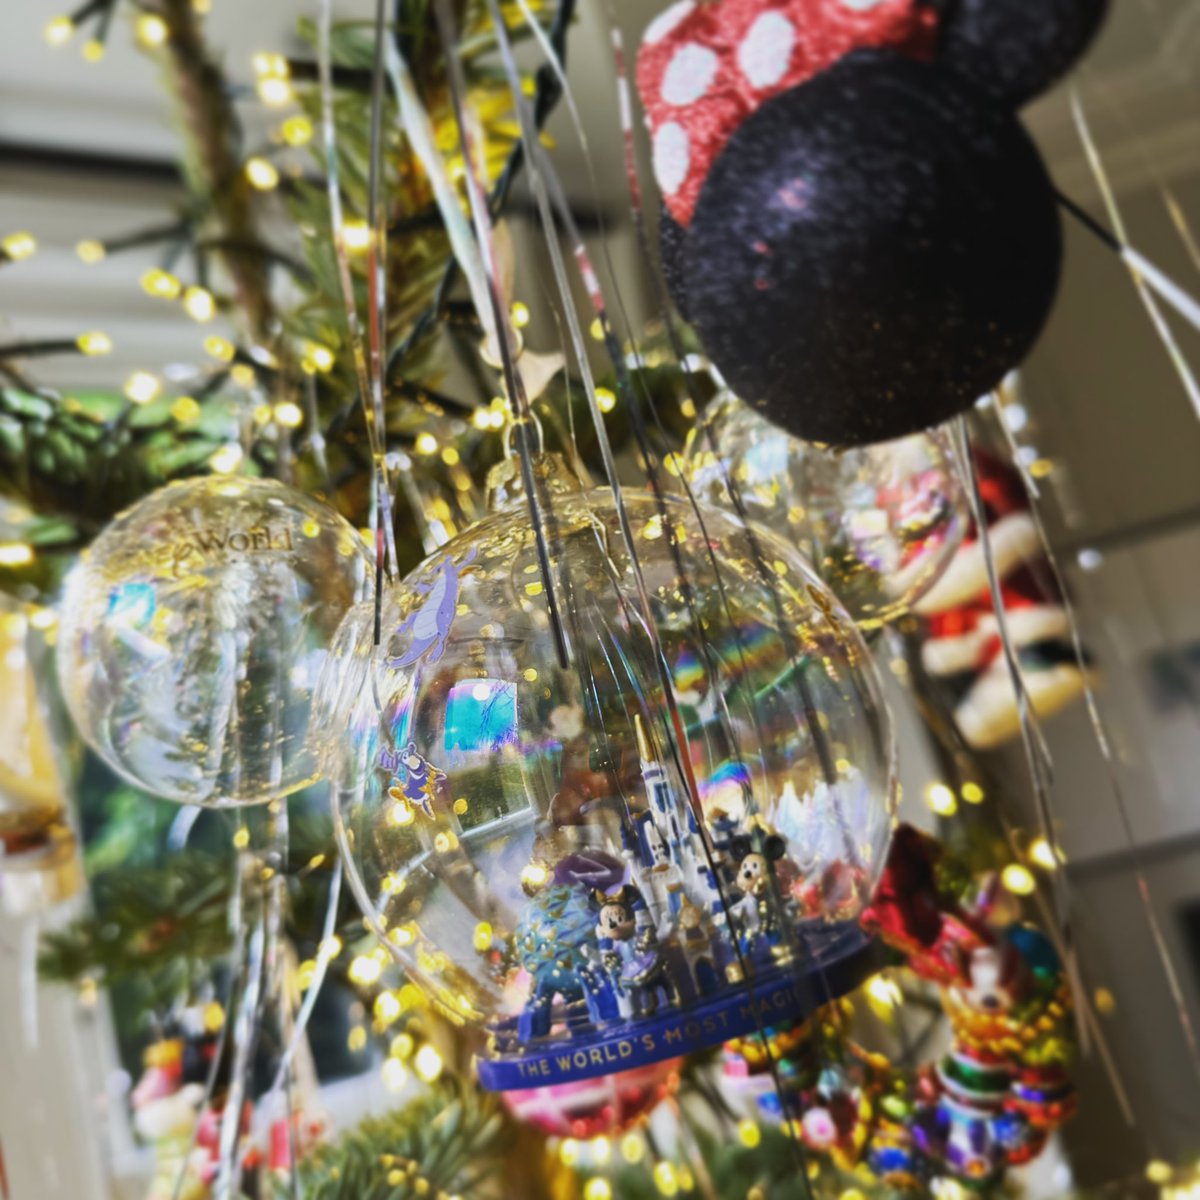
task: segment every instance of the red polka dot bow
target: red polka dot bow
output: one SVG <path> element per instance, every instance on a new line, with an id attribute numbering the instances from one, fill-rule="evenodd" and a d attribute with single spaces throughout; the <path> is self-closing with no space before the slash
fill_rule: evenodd
<path id="1" fill-rule="evenodd" d="M 654 172 L 667 208 L 678 223 L 688 225 L 709 168 L 739 124 L 768 99 L 813 77 L 853 50 L 885 47 L 920 59 L 932 59 L 936 48 L 937 12 L 927 0 L 680 0 L 652 21 L 644 35 L 637 66 L 637 80 L 652 137 Z"/>

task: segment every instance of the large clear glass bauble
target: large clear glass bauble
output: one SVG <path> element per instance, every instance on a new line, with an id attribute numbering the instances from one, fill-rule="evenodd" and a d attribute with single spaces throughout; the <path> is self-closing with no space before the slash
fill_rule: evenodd
<path id="1" fill-rule="evenodd" d="M 215 806 L 259 803 L 293 792 L 319 778 L 318 756 L 308 738 L 313 694 L 332 639 L 346 611 L 363 596 L 372 565 L 360 538 L 348 521 L 314 498 L 272 480 L 213 476 L 171 483 L 123 512 L 100 534 L 67 578 L 58 643 L 59 674 L 69 709 L 84 739 L 117 773 L 151 793 L 181 803 Z"/>
<path id="2" fill-rule="evenodd" d="M 624 500 L 664 658 L 656 662 L 611 490 L 556 491 L 544 514 L 554 595 L 570 657 L 560 664 L 529 509 L 518 499 L 473 526 L 385 594 L 379 647 L 369 604 L 349 614 L 322 687 L 342 845 L 359 905 L 411 977 L 455 1017 L 490 1030 L 489 1060 L 520 1068 L 487 1074 L 488 1087 L 525 1087 L 620 1070 L 689 1048 L 660 1032 L 574 1052 L 575 1060 L 523 1062 L 536 1047 L 582 1043 L 681 1011 L 722 1005 L 749 974 L 779 974 L 810 952 L 797 946 L 807 930 L 836 941 L 869 897 L 885 860 L 894 809 L 892 736 L 872 660 L 854 624 L 794 550 L 763 534 L 766 563 L 757 563 L 745 528 L 730 514 L 636 491 Z M 720 1042 L 723 1027 L 715 1020 L 698 1041 Z M 677 700 L 677 725 L 669 710 L 663 672 Z"/>
<path id="3" fill-rule="evenodd" d="M 714 399 L 691 432 L 685 453 L 684 475 L 698 499 L 722 508 L 732 507 L 726 480 L 733 479 L 746 516 L 798 548 L 862 628 L 870 628 L 906 614 L 945 571 L 971 524 L 968 503 L 957 473 L 949 438 L 935 430 L 869 446 L 844 449 L 823 447 L 791 437 L 727 390 Z"/>

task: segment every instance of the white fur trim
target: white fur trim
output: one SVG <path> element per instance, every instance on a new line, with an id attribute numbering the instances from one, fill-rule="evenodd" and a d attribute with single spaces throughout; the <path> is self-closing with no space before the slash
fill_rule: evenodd
<path id="1" fill-rule="evenodd" d="M 988 589 L 987 571 L 980 542 L 976 539 L 958 550 L 944 574 L 913 608 L 919 615 L 930 616 L 955 608 L 976 598 Z M 1023 562 L 1040 556 L 1042 549 L 1036 526 L 1030 513 L 1018 511 L 1004 517 L 989 528 L 989 539 L 998 577 L 1002 580 Z"/>

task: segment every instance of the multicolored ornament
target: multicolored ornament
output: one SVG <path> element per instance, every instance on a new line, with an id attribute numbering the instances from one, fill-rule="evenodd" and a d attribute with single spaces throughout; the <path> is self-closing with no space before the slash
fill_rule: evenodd
<path id="1" fill-rule="evenodd" d="M 996 879 L 986 878 L 969 899 L 955 899 L 938 888 L 937 876 L 938 849 L 933 839 L 906 826 L 898 831 L 879 892 L 862 923 L 907 956 L 910 968 L 939 984 L 953 1036 L 952 1050 L 921 1081 L 922 1094 L 909 1127 L 912 1140 L 930 1171 L 982 1189 L 998 1182 L 1008 1168 L 1028 1162 L 1041 1151 L 1050 1132 L 1073 1114 L 1077 1100 L 1068 1072 L 1074 1049 L 1070 988 L 1050 942 L 1037 930 L 1011 922 Z"/>
<path id="2" fill-rule="evenodd" d="M 799 442 L 726 391 L 710 402 L 688 439 L 683 473 L 695 496 L 716 507 L 731 507 L 731 481 L 745 516 L 797 546 L 863 629 L 903 616 L 934 585 L 954 556 L 971 520 L 948 440 L 938 433 L 921 434 L 868 447 L 840 450 Z"/>
<path id="3" fill-rule="evenodd" d="M 800 1018 L 815 999 L 854 986 L 867 966 L 866 941 L 852 920 L 868 901 L 891 832 L 891 736 L 871 657 L 852 622 L 795 551 L 761 532 L 762 570 L 745 529 L 727 514 L 632 490 L 623 499 L 655 628 L 651 637 L 612 492 L 582 489 L 553 459 L 537 463 L 550 495 L 546 518 L 553 568 L 544 578 L 526 501 L 518 494 L 383 596 L 381 645 L 375 649 L 372 612 L 352 612 L 328 673 L 332 766 L 352 883 L 365 913 L 411 976 L 441 1007 L 489 1032 L 479 1078 L 496 1090 L 549 1086 L 659 1062 L 759 1026 L 762 1014 Z M 570 657 L 561 665 L 545 597 L 550 584 Z M 415 804 L 401 781 L 414 761 L 426 781 Z M 801 985 L 811 971 L 831 993 Z"/>
<path id="4" fill-rule="evenodd" d="M 331 641 L 345 612 L 364 594 L 372 569 L 360 536 L 340 515 L 313 498 L 271 479 L 206 477 L 169 484 L 118 516 L 93 543 L 66 581 L 58 643 L 59 673 L 68 707 L 83 738 L 120 775 L 151 793 L 182 803 L 215 806 L 259 803 L 291 793 L 318 778 L 317 756 L 308 739 L 312 697 Z"/>
<path id="5" fill-rule="evenodd" d="M 1069 614 L 1056 588 L 1019 474 L 990 455 L 976 449 L 974 457 L 988 528 L 989 548 L 1000 584 L 1006 630 L 1019 662 L 1032 709 L 1039 718 L 1047 719 L 1082 697 L 1088 682 L 1074 644 Z M 1020 734 L 1019 706 L 1006 662 L 980 538 L 973 529 L 938 582 L 914 607 L 926 621 L 920 661 L 928 674 L 945 683 L 954 698 L 954 719 L 966 742 L 975 749 L 993 749 Z"/>

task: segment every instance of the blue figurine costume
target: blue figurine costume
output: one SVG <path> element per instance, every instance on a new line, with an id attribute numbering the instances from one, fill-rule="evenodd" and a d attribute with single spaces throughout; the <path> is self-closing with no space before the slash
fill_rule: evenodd
<path id="1" fill-rule="evenodd" d="M 433 802 L 439 780 L 446 778 L 446 774 L 418 753 L 414 743 L 410 742 L 400 756 L 400 764 L 404 772 L 404 778 L 388 790 L 393 799 L 403 799 L 412 808 L 419 808 L 430 819 L 434 818 Z"/>

